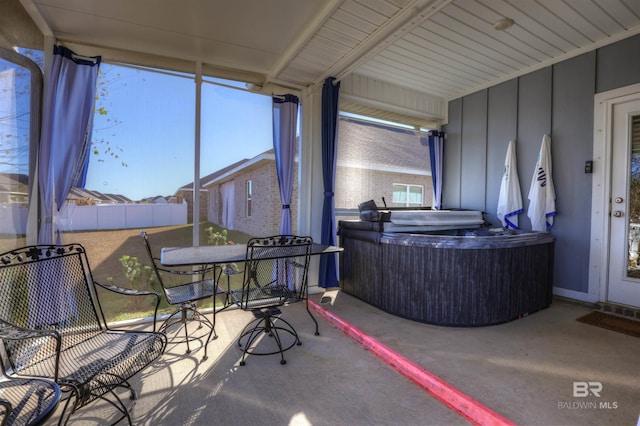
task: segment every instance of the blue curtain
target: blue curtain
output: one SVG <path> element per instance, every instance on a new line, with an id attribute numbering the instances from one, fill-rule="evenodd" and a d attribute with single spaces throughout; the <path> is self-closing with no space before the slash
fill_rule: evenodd
<path id="1" fill-rule="evenodd" d="M 334 196 L 337 150 L 337 136 L 338 102 L 340 85 L 333 77 L 329 77 L 325 80 L 322 92 L 322 161 L 324 192 L 324 197 L 322 217 L 321 244 L 336 245 L 336 232 Z M 319 285 L 326 288 L 338 286 L 337 254 L 321 255 Z"/>
<path id="2" fill-rule="evenodd" d="M 273 142 L 282 209 L 280 224 L 280 234 L 291 234 L 291 214 L 290 205 L 292 192 L 294 168 L 296 131 L 298 107 L 298 98 L 290 94 L 283 96 L 273 96 Z"/>
<path id="3" fill-rule="evenodd" d="M 38 159 L 38 177 L 41 195 L 41 222 L 38 237 L 38 244 L 51 244 L 56 232 L 56 243 L 61 240 L 54 223 L 54 208 L 60 211 L 72 186 L 84 184 L 90 150 L 91 129 L 100 57 L 89 58 L 80 57 L 70 50 L 62 46 L 55 46 L 52 64 L 49 71 L 45 96 L 42 131 Z"/>
<path id="4" fill-rule="evenodd" d="M 433 190 L 433 209 L 440 210 L 442 207 L 441 201 L 442 195 L 442 165 L 444 141 L 447 133 L 439 131 L 430 131 L 428 139 L 429 143 L 430 160 L 432 176 Z"/>

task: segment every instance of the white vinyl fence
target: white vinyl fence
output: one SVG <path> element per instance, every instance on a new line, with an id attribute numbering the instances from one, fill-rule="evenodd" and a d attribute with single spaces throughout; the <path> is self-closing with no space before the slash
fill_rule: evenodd
<path id="1" fill-rule="evenodd" d="M 12 203 L 0 203 L 0 234 L 26 234 L 26 228 L 28 213 L 27 205 Z"/>
<path id="2" fill-rule="evenodd" d="M 73 204 L 66 204 L 56 220 L 61 231 L 73 231 L 119 229 L 155 227 L 187 224 L 187 203 L 182 204 L 117 204 L 109 205 L 77 206 Z M 0 233 L 19 234 L 26 234 L 27 208 L 21 205 L 3 203 L 0 207 Z"/>

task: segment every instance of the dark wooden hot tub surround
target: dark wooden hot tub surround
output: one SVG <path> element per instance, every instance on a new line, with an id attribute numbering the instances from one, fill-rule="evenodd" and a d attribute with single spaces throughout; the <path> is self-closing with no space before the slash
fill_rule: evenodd
<path id="1" fill-rule="evenodd" d="M 376 232 L 376 224 L 368 225 L 359 221 L 339 221 L 340 246 L 344 247 L 340 262 L 340 285 L 342 290 L 389 313 L 421 322 L 450 326 L 481 326 L 506 322 L 547 307 L 551 304 L 553 280 L 554 238 L 551 233 L 513 232 L 490 236 L 472 232 L 467 235 L 444 235 Z"/>

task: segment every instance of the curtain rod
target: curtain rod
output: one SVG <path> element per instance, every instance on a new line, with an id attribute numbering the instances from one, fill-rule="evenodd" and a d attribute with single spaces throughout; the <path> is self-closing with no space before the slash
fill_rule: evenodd
<path id="1" fill-rule="evenodd" d="M 71 56 L 74 60 L 81 60 L 89 62 L 94 63 L 94 64 L 98 62 L 98 58 L 97 60 L 96 57 L 92 57 L 80 55 L 75 53 L 72 53 Z"/>
<path id="2" fill-rule="evenodd" d="M 97 56 L 87 56 L 78 54 L 69 48 L 65 46 L 61 42 L 57 41 L 56 44 L 57 47 L 63 47 L 69 51 L 70 53 L 71 59 L 76 60 L 81 60 L 89 62 L 96 64 L 99 60 Z"/>

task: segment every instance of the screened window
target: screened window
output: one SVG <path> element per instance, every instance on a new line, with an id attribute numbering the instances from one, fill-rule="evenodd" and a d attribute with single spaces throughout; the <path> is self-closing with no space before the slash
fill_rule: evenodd
<path id="1" fill-rule="evenodd" d="M 29 148 L 37 146 L 41 121 L 39 112 L 41 108 L 42 92 L 42 74 L 41 69 L 43 58 L 42 51 L 19 49 L 19 53 L 9 50 L 0 50 L 0 189 L 0 235 L 0 252 L 26 245 L 28 220 L 30 203 L 30 188 L 34 187 L 33 179 L 35 162 L 32 155 L 35 151 Z"/>
<path id="2" fill-rule="evenodd" d="M 378 206 L 397 207 L 429 207 L 424 202 L 424 193 L 431 194 L 432 186 L 429 152 L 426 133 L 362 117 L 340 114 L 338 126 L 338 146 L 335 193 L 336 220 L 358 218 L 357 206 L 364 201 L 373 200 Z"/>
<path id="3" fill-rule="evenodd" d="M 272 137 L 272 97 L 241 90 L 222 81 L 204 76 L 201 86 L 197 84 L 196 75 L 142 67 L 101 62 L 95 108 L 91 155 L 85 188 L 74 188 L 67 201 L 66 211 L 61 212 L 59 223 L 65 232 L 64 241 L 82 242 L 87 249 L 97 280 L 145 288 L 153 283 L 145 268 L 148 263 L 139 234 L 145 228 L 157 255 L 164 246 L 242 243 L 254 236 L 277 232 L 280 218 L 272 213 L 280 204 Z M 201 90 L 200 134 L 196 139 L 196 112 L 197 90 Z M 200 171 L 196 178 L 196 163 Z M 196 151 L 197 138 L 200 144 Z"/>
<path id="4" fill-rule="evenodd" d="M 212 217 L 208 219 L 215 225 L 226 226 L 245 235 L 256 236 L 278 233 L 279 227 L 279 216 L 273 213 L 280 211 L 281 207 L 273 144 L 273 135 L 272 124 L 273 116 L 271 96 L 239 90 L 227 82 L 211 78 L 204 78 L 202 89 L 202 119 L 200 168 L 202 177 L 201 185 L 215 195 L 216 199 L 210 200 L 221 214 L 221 218 Z M 297 181 L 294 181 L 294 190 L 291 205 L 297 204 Z M 234 237 L 234 241 L 238 241 L 238 237 Z"/>

